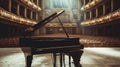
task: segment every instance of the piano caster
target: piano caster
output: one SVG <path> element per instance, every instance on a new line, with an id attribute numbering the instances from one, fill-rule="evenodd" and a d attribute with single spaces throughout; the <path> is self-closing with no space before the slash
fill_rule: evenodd
<path id="1" fill-rule="evenodd" d="M 34 55 L 28 55 L 26 59 L 26 67 L 31 67 L 33 56 Z"/>

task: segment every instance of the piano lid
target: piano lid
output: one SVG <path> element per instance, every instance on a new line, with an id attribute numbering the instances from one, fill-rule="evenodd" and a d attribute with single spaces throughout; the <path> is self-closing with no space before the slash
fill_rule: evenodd
<path id="1" fill-rule="evenodd" d="M 45 25 L 46 24 L 54 19 L 66 11 L 64 10 L 60 10 L 62 11 L 56 12 L 54 13 L 43 20 L 39 22 L 35 25 L 26 29 L 25 32 L 33 32 L 38 29 Z"/>

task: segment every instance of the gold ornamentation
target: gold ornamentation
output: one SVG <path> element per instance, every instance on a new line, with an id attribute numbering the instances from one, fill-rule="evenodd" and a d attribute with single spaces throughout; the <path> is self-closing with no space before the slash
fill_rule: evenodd
<path id="1" fill-rule="evenodd" d="M 32 20 L 21 17 L 14 14 L 5 10 L 2 8 L 0 8 L 0 18 L 2 18 L 8 20 L 13 21 L 17 23 L 28 25 L 31 25 L 32 26 L 36 24 L 37 22 Z"/>
<path id="2" fill-rule="evenodd" d="M 85 21 L 80 24 L 83 26 L 88 26 L 100 24 L 109 22 L 113 20 L 120 19 L 120 9 L 116 10 L 116 11 L 109 14 L 105 16 L 99 17 L 101 18 L 96 18 L 92 20 Z"/>
<path id="3" fill-rule="evenodd" d="M 38 11 L 41 11 L 41 8 L 29 0 L 20 0 L 21 2 L 34 9 Z"/>
<path id="4" fill-rule="evenodd" d="M 94 0 L 90 2 L 82 7 L 81 8 L 81 9 L 79 10 L 84 11 L 91 8 L 95 6 L 105 0 Z"/>

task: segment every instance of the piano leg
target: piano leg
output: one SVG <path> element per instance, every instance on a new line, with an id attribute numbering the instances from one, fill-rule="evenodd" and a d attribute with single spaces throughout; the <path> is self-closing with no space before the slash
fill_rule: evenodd
<path id="1" fill-rule="evenodd" d="M 63 58 L 64 67 L 66 67 L 65 62 L 65 54 L 63 53 L 62 52 L 63 56 L 62 54 Z"/>
<path id="2" fill-rule="evenodd" d="M 71 56 L 69 54 L 69 67 L 71 67 Z"/>
<path id="3" fill-rule="evenodd" d="M 82 53 L 83 55 L 83 51 L 81 50 L 77 51 L 79 50 L 75 51 L 72 51 L 68 54 L 71 56 L 72 56 L 74 63 L 75 67 L 82 67 L 80 63 L 80 60 Z"/>
<path id="4" fill-rule="evenodd" d="M 33 55 L 28 55 L 26 59 L 28 61 L 26 63 L 27 67 L 31 67 L 32 62 L 33 58 Z"/>
<path id="5" fill-rule="evenodd" d="M 31 67 L 33 56 L 31 53 L 31 50 L 33 49 L 26 47 L 22 47 L 21 50 L 23 51 L 26 63 L 26 67 Z"/>
<path id="6" fill-rule="evenodd" d="M 53 66 L 54 64 L 54 67 L 56 67 L 56 53 L 53 53 L 54 62 Z"/>
<path id="7" fill-rule="evenodd" d="M 64 53 L 60 52 L 60 67 L 62 67 L 62 62 L 63 64 L 62 60 L 63 62 L 63 54 Z"/>

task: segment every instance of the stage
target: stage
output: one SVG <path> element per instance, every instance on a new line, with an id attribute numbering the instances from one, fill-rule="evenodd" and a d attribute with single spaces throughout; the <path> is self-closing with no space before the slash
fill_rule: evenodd
<path id="1" fill-rule="evenodd" d="M 107 48 L 109 47 L 103 48 L 99 47 L 98 49 L 98 47 L 94 48 L 88 48 L 88 47 L 84 49 L 84 52 L 81 58 L 80 64 L 81 62 L 82 67 L 120 67 L 120 48 L 111 48 L 113 47 Z M 0 48 L 0 67 L 25 67 L 25 63 L 24 56 L 20 48 Z M 52 58 L 53 58 L 52 54 L 41 54 L 39 55 L 35 55 L 33 60 L 32 67 L 54 67 L 52 66 L 53 62 Z M 65 56 L 65 59 L 66 67 L 70 67 L 68 65 L 68 56 Z M 57 58 L 57 63 L 58 67 L 59 67 L 59 55 Z M 72 63 L 71 61 L 72 65 L 71 67 L 74 67 L 73 62 Z"/>

